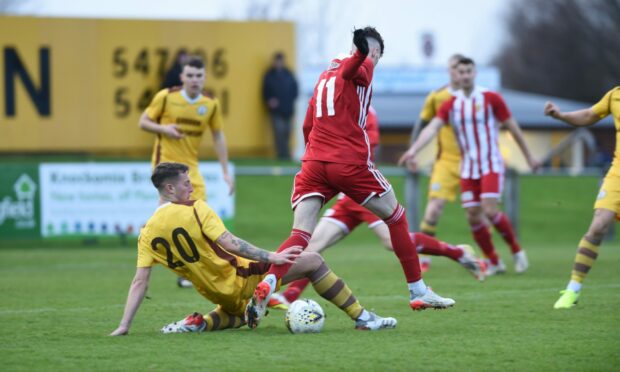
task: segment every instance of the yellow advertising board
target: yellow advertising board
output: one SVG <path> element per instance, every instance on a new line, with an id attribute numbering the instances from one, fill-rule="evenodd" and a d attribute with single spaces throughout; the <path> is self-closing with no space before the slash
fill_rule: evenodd
<path id="1" fill-rule="evenodd" d="M 163 77 L 180 49 L 204 57 L 207 75 L 206 87 L 222 102 L 228 145 L 233 156 L 264 155 L 271 152 L 272 137 L 261 95 L 262 78 L 275 51 L 283 51 L 288 57 L 290 65 L 294 65 L 294 28 L 290 22 L 249 22 L 160 21 L 84 19 L 60 19 L 0 16 L 0 152 L 48 152 L 131 153 L 150 154 L 154 136 L 138 129 L 138 118 L 160 87 Z M 210 138 L 202 141 L 201 153 L 213 154 Z"/>

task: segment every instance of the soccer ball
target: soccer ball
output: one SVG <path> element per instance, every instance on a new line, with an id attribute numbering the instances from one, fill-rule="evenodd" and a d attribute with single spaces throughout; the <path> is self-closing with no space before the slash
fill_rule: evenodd
<path id="1" fill-rule="evenodd" d="M 289 331 L 294 334 L 301 333 L 319 333 L 323 327 L 325 318 L 323 310 L 317 302 L 309 299 L 299 299 L 290 304 L 285 317 L 285 323 Z"/>

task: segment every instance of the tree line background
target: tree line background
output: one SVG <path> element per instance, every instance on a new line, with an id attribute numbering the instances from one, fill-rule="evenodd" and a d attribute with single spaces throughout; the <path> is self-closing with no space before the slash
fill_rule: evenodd
<path id="1" fill-rule="evenodd" d="M 508 39 L 493 62 L 501 71 L 503 86 L 516 90 L 560 97 L 587 102 L 596 102 L 612 87 L 620 85 L 620 0 L 517 0 L 512 3 L 511 8 L 506 17 L 506 23 Z"/>

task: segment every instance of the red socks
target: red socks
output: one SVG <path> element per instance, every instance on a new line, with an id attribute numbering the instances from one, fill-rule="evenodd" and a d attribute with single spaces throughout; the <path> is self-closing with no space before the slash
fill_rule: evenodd
<path id="1" fill-rule="evenodd" d="M 408 228 L 408 223 L 405 214 L 404 208 L 399 204 L 391 216 L 384 220 L 389 230 L 394 252 L 400 261 L 403 270 L 408 283 L 416 282 L 421 279 L 421 274 L 418 256 L 416 249 L 410 238 Z"/>
<path id="2" fill-rule="evenodd" d="M 445 256 L 457 261 L 463 254 L 462 250 L 451 245 L 434 238 L 423 233 L 409 233 L 411 240 L 416 247 L 418 253 L 437 256 Z"/>
<path id="3" fill-rule="evenodd" d="M 301 279 L 294 281 L 288 285 L 287 289 L 281 294 L 291 303 L 299 298 L 301 294 L 310 282 L 311 281 L 307 278 Z"/>
<path id="4" fill-rule="evenodd" d="M 494 265 L 498 264 L 498 257 L 495 250 L 493 245 L 492 238 L 487 225 L 483 223 L 479 224 L 471 227 L 474 239 L 484 253 L 484 254 L 491 262 Z"/>
<path id="5" fill-rule="evenodd" d="M 521 249 L 518 243 L 511 223 L 507 216 L 501 212 L 498 212 L 492 221 L 493 224 L 496 229 L 502 236 L 506 242 L 510 247 L 513 254 L 518 253 Z"/>
<path id="6" fill-rule="evenodd" d="M 296 229 L 292 229 L 290 237 L 282 243 L 276 252 L 281 252 L 286 249 L 295 246 L 300 246 L 304 249 L 306 248 L 310 239 L 311 235 L 305 231 Z M 274 274 L 279 281 L 287 272 L 290 268 L 292 264 L 283 264 L 281 265 L 271 265 L 268 274 Z"/>

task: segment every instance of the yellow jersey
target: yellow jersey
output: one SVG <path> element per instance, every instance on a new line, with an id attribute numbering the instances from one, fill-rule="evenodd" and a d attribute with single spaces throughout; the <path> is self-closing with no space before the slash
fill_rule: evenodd
<path id="1" fill-rule="evenodd" d="M 459 161 L 460 163 L 461 153 L 454 131 L 450 123 L 446 123 L 440 130 L 437 139 L 438 150 L 437 159 L 441 158 L 446 160 Z M 441 105 L 452 97 L 453 91 L 449 86 L 445 86 L 428 94 L 425 100 L 423 108 L 420 114 L 420 118 L 425 121 L 430 122 L 437 114 Z"/>
<path id="2" fill-rule="evenodd" d="M 616 132 L 616 145 L 612 165 L 608 173 L 620 177 L 620 86 L 617 86 L 606 93 L 600 101 L 591 107 L 591 110 L 601 118 L 601 119 L 609 115 L 613 115 Z"/>
<path id="3" fill-rule="evenodd" d="M 213 303 L 222 305 L 233 304 L 237 307 L 244 297 L 249 297 L 246 290 L 249 276 L 261 275 L 267 272 L 269 265 L 237 256 L 227 251 L 214 242 L 227 230 L 218 215 L 202 200 L 192 200 L 185 203 L 167 203 L 160 206 L 141 230 L 138 242 L 138 250 L 137 267 L 150 267 L 156 264 L 161 264 L 191 281 L 198 292 Z"/>
<path id="4" fill-rule="evenodd" d="M 198 168 L 198 150 L 204 130 L 208 128 L 216 131 L 221 130 L 223 126 L 221 107 L 218 100 L 202 94 L 192 100 L 180 87 L 165 89 L 158 92 L 146 110 L 147 115 L 151 120 L 163 125 L 176 124 L 185 136 L 179 140 L 157 134 L 152 156 L 153 167 L 162 162 L 180 162 L 194 168 Z"/>

